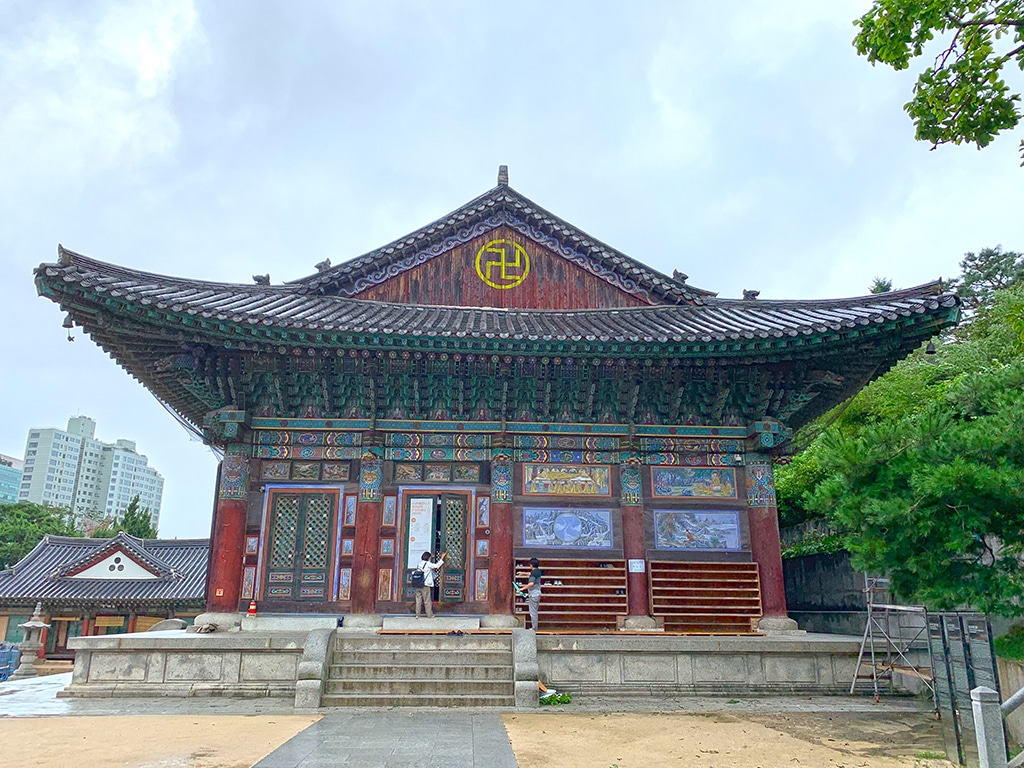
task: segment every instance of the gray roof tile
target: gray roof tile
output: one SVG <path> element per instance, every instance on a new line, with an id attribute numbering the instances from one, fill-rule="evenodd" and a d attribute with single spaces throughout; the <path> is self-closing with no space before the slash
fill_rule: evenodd
<path id="1" fill-rule="evenodd" d="M 144 604 L 191 603 L 201 607 L 204 601 L 209 541 L 204 539 L 165 539 L 143 540 L 122 533 L 112 539 L 99 539 L 47 536 L 27 555 L 13 567 L 0 572 L 0 603 L 30 604 L 39 601 L 52 605 L 75 605 L 99 602 L 121 604 Z M 128 555 L 159 575 L 156 579 L 100 579 L 73 577 L 69 575 L 79 571 L 92 560 L 100 560 L 115 549 L 123 549 Z"/>

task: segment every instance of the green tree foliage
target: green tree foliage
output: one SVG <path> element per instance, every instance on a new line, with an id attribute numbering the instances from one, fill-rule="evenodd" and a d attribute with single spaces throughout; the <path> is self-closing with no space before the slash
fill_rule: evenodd
<path id="1" fill-rule="evenodd" d="M 941 342 L 933 356 L 918 350 L 856 396 L 797 434 L 797 442 L 806 447 L 787 465 L 778 467 L 776 484 L 783 525 L 824 517 L 840 532 L 857 568 L 890 574 L 894 588 L 904 597 L 935 607 L 968 606 L 1006 615 L 1024 616 L 1024 569 L 1024 429 L 1024 280 L 1015 276 L 1019 257 L 1007 259 L 1001 249 L 986 249 L 978 254 L 967 254 L 961 264 L 965 274 L 956 282 L 974 296 L 977 310 L 962 327 Z"/>
<path id="2" fill-rule="evenodd" d="M 92 534 L 92 538 L 111 538 L 121 531 L 141 539 L 151 539 L 159 537 L 157 530 L 152 524 L 152 516 L 149 510 L 140 508 L 140 498 L 138 494 L 130 501 L 121 518 L 98 528 Z"/>
<path id="3" fill-rule="evenodd" d="M 933 63 L 919 75 L 912 98 L 904 107 L 915 125 L 917 139 L 937 145 L 948 143 L 974 143 L 979 149 L 988 145 L 1000 132 L 1016 127 L 1021 118 L 1020 95 L 1011 91 L 1004 78 L 1006 69 L 1024 69 L 1024 0 L 875 0 L 870 10 L 854 23 L 859 29 L 854 40 L 855 50 L 873 63 L 880 62 L 899 70 L 908 69 L 912 60 L 924 54 L 932 40 L 939 39 Z"/>
<path id="4" fill-rule="evenodd" d="M 1024 285 L 1024 253 L 1003 250 L 1000 245 L 993 248 L 985 248 L 976 253 L 969 251 L 961 262 L 962 276 L 950 284 L 955 289 L 968 306 L 973 307 L 991 304 L 997 291 Z"/>
<path id="5" fill-rule="evenodd" d="M 809 494 L 808 507 L 828 514 L 845 536 L 855 566 L 876 572 L 889 573 L 897 593 L 940 609 L 965 605 L 1005 615 L 1024 615 L 1024 570 L 1020 564 L 1024 549 L 1024 433 L 1018 428 L 1024 416 L 1024 357 L 1003 365 L 997 364 L 959 377 L 943 396 L 915 413 L 877 423 L 846 437 L 833 432 L 823 435 L 820 458 L 830 469 L 830 475 Z"/>
<path id="6" fill-rule="evenodd" d="M 890 292 L 893 286 L 891 279 L 876 276 L 873 280 L 869 288 L 869 294 L 878 294 Z"/>
<path id="7" fill-rule="evenodd" d="M 0 505 L 0 569 L 11 567 L 22 558 L 48 534 L 72 536 L 77 535 L 70 510 L 26 502 L 17 503 Z"/>

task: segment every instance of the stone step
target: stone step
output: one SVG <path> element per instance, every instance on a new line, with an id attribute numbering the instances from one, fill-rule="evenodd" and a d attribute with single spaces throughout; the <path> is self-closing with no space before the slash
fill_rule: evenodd
<path id="1" fill-rule="evenodd" d="M 361 694 L 347 695 L 332 694 L 323 696 L 321 706 L 328 707 L 515 707 L 515 699 L 513 695 L 501 696 L 493 696 L 469 694 L 437 695 L 432 694 L 391 696 L 392 695 L 365 695 Z"/>
<path id="2" fill-rule="evenodd" d="M 346 636 L 336 635 L 334 649 L 338 651 L 359 650 L 450 650 L 459 652 L 477 650 L 502 650 L 512 653 L 512 639 L 506 635 L 429 635 L 354 635 Z"/>
<path id="3" fill-rule="evenodd" d="M 471 651 L 407 650 L 337 651 L 333 652 L 330 659 L 331 666 L 342 666 L 348 664 L 446 666 L 459 667 L 511 665 L 512 661 L 511 651 Z"/>
<path id="4" fill-rule="evenodd" d="M 354 680 L 350 679 L 336 680 L 328 680 L 325 685 L 325 695 L 403 696 L 408 695 L 420 696 L 425 695 L 443 696 L 454 695 L 513 696 L 514 686 L 511 678 L 505 680 L 461 681 L 454 681 L 443 679 L 428 679 L 406 680 L 384 679 Z"/>
<path id="5" fill-rule="evenodd" d="M 458 630 L 467 631 L 480 629 L 480 618 L 476 616 L 446 615 L 437 615 L 433 618 L 422 617 L 418 619 L 414 616 L 384 616 L 383 621 L 383 630 Z"/>
<path id="6" fill-rule="evenodd" d="M 411 664 L 358 664 L 347 663 L 331 665 L 328 680 L 353 679 L 394 679 L 398 680 L 421 679 L 433 679 L 453 681 L 474 680 L 512 680 L 512 664 L 490 665 L 461 665 L 457 666 L 430 664 L 421 665 Z"/>

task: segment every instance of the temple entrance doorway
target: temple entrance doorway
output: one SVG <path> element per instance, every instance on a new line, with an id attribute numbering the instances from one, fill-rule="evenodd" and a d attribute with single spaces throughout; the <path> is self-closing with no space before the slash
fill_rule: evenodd
<path id="1" fill-rule="evenodd" d="M 445 552 L 444 567 L 439 571 L 434 596 L 441 604 L 461 603 L 467 600 L 468 566 L 467 547 L 469 515 L 472 494 L 468 491 L 444 492 L 418 490 L 404 494 L 406 525 L 405 547 L 406 569 L 405 583 L 409 584 L 409 575 L 420 561 L 423 552 L 428 551 L 436 557 L 439 552 Z"/>

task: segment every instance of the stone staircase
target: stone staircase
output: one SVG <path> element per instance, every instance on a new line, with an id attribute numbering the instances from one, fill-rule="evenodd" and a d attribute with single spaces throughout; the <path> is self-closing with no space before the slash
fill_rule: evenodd
<path id="1" fill-rule="evenodd" d="M 447 634 L 348 634 L 338 631 L 333 638 L 321 703 L 325 707 L 372 706 L 429 707 L 515 707 L 512 633 L 492 634 L 457 633 Z"/>

